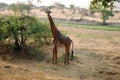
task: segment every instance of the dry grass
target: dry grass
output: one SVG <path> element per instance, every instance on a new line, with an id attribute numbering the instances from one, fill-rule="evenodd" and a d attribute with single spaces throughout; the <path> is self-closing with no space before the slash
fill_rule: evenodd
<path id="1" fill-rule="evenodd" d="M 18 60 L 6 61 L 0 60 L 0 80 L 120 80 L 120 32 L 118 31 L 112 31 L 98 30 L 84 29 L 77 27 L 78 28 L 72 27 L 57 27 L 73 40 L 74 44 L 74 52 L 75 60 L 70 62 L 70 64 L 66 66 L 60 60 L 59 63 L 57 65 L 53 65 L 51 64 L 52 54 L 52 46 L 43 46 L 42 50 L 45 52 L 46 56 L 46 57 L 43 61 L 29 60 Z M 54 16 L 54 18 L 63 18 L 70 19 L 71 17 L 78 18 L 82 16 L 76 12 L 76 15 L 72 15 L 70 11 L 66 10 L 67 13 L 63 14 L 62 14 L 60 10 L 53 10 L 52 16 Z M 47 18 L 46 14 L 43 12 L 39 12 L 39 10 L 33 10 L 31 15 L 33 15 L 37 16 L 41 18 Z M 114 20 L 118 20 L 116 21 L 120 22 L 119 16 L 117 13 L 116 16 L 112 18 L 110 18 L 110 21 Z M 58 52 L 58 56 L 60 57 L 64 54 L 64 50 L 60 48 Z M 95 14 L 97 15 L 94 19 L 100 20 L 99 14 Z M 88 19 L 92 19 L 94 18 L 87 17 L 83 17 Z M 3 14 L 5 13 L 0 13 Z M 57 15 L 56 13 L 57 11 Z"/>
<path id="2" fill-rule="evenodd" d="M 0 79 L 3 80 L 119 80 L 120 78 L 120 55 L 120 41 L 119 43 L 120 37 L 120 32 L 99 30 L 84 29 L 71 27 L 57 27 L 73 40 L 74 44 L 74 53 L 75 59 L 67 66 L 65 66 L 60 60 L 58 64 L 59 65 L 53 65 L 51 64 L 52 54 L 52 46 L 43 46 L 42 50 L 45 51 L 46 57 L 43 61 L 40 62 L 35 60 L 20 60 L 4 61 L 0 60 Z M 64 53 L 64 51 L 61 47 L 58 52 L 58 56 L 61 57 Z M 105 38 L 109 36 L 112 36 L 109 38 Z"/>

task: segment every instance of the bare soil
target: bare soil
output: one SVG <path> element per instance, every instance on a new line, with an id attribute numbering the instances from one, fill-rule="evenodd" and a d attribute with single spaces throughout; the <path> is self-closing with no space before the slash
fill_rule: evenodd
<path id="1" fill-rule="evenodd" d="M 68 36 L 73 40 L 74 44 L 74 59 L 75 60 L 71 61 L 69 65 L 65 65 L 60 61 L 59 60 L 57 65 L 52 65 L 51 61 L 52 57 L 52 46 L 44 46 L 42 50 L 44 50 L 46 55 L 46 57 L 43 61 L 29 60 L 25 60 L 21 59 L 17 60 L 7 61 L 0 60 L 0 80 L 120 80 L 120 32 L 112 31 L 97 30 L 87 29 L 78 28 L 70 27 L 57 27 L 62 31 L 66 31 Z M 58 55 L 60 58 L 63 53 L 64 53 L 64 49 L 60 48 L 59 47 Z"/>

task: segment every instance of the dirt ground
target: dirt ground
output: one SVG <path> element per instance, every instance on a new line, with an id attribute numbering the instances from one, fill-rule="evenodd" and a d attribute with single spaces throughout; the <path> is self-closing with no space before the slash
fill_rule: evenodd
<path id="1" fill-rule="evenodd" d="M 71 61 L 69 65 L 64 65 L 60 60 L 57 65 L 52 65 L 51 61 L 52 57 L 52 46 L 45 46 L 44 45 L 43 50 L 46 51 L 46 57 L 44 61 L 28 60 L 18 60 L 6 61 L 0 60 L 0 80 L 120 80 L 120 32 L 111 31 L 97 30 L 86 29 L 70 27 L 58 27 L 61 31 L 65 31 L 67 35 L 68 36 L 73 40 L 74 44 L 74 56 L 75 56 L 73 61 Z M 64 50 L 60 48 L 58 53 L 59 57 L 64 53 Z"/>

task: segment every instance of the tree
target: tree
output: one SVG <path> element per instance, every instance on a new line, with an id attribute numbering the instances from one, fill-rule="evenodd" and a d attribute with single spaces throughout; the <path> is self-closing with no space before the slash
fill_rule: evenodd
<path id="1" fill-rule="evenodd" d="M 3 10 L 8 9 L 8 5 L 4 3 L 0 3 L 0 10 L 5 11 Z"/>
<path id="2" fill-rule="evenodd" d="M 9 7 L 9 9 L 13 11 L 15 16 L 16 14 L 17 16 L 18 10 L 18 6 L 15 5 L 17 4 L 10 4 Z"/>
<path id="3" fill-rule="evenodd" d="M 110 19 L 109 18 L 109 16 L 114 16 L 112 12 L 108 10 L 102 10 L 100 11 L 101 13 L 101 17 L 103 20 L 103 24 L 106 24 L 106 20 Z"/>
<path id="4" fill-rule="evenodd" d="M 30 5 L 26 5 L 26 4 L 21 3 L 16 6 L 18 6 L 18 10 L 22 13 L 24 13 L 24 11 L 28 11 L 26 12 L 29 13 L 31 9 L 31 6 Z"/>
<path id="5" fill-rule="evenodd" d="M 70 9 L 74 9 L 75 6 L 72 4 L 70 5 Z"/>
<path id="6" fill-rule="evenodd" d="M 18 3 L 20 4 L 11 4 L 9 5 L 9 9 L 13 11 L 15 16 L 16 15 L 18 15 L 16 14 L 20 12 L 22 15 L 26 10 L 28 14 L 31 9 L 31 6 L 23 3 Z"/>
<path id="7" fill-rule="evenodd" d="M 82 16 L 82 17 L 87 16 L 88 16 L 88 10 L 85 8 L 80 8 L 80 10 L 79 10 Z"/>
<path id="8" fill-rule="evenodd" d="M 27 0 L 28 4 L 33 5 L 33 0 Z M 41 0 L 36 0 L 38 5 L 41 2 Z M 34 0 L 35 1 L 35 0 Z"/>
<path id="9" fill-rule="evenodd" d="M 89 13 L 91 17 L 95 17 L 94 16 L 95 11 L 91 10 L 89 10 Z"/>
<path id="10" fill-rule="evenodd" d="M 103 21 L 103 24 L 106 24 L 106 20 L 108 20 L 110 16 L 113 16 L 112 12 L 113 8 L 113 6 L 114 2 L 118 1 L 119 3 L 119 0 L 92 0 L 90 6 L 90 10 L 92 10 L 97 11 L 101 13 L 101 17 Z"/>
<path id="11" fill-rule="evenodd" d="M 75 5 L 71 4 L 70 3 L 70 8 L 72 12 L 72 14 L 75 14 Z"/>
<path id="12" fill-rule="evenodd" d="M 56 2 L 52 5 L 59 9 L 64 9 L 65 7 L 65 5 L 60 3 L 61 2 Z"/>
<path id="13" fill-rule="evenodd" d="M 90 8 L 98 8 L 97 5 L 99 6 L 100 5 L 104 7 L 105 8 L 110 8 L 111 12 L 113 10 L 114 6 L 113 6 L 115 2 L 118 2 L 119 4 L 120 0 L 92 0 L 90 4 Z"/>
<path id="14" fill-rule="evenodd" d="M 41 22 L 37 18 L 23 15 L 24 16 L 11 16 L 4 18 L 0 18 L 0 23 L 1 21 L 0 28 L 0 39 L 1 41 L 5 39 L 3 38 L 7 35 L 8 40 L 10 40 L 9 44 L 13 44 L 14 42 L 14 49 L 21 49 L 25 48 L 26 45 L 30 45 L 29 46 L 32 44 L 37 47 L 38 46 L 43 46 L 41 45 L 45 44 L 49 42 L 48 40 L 52 37 L 51 36 L 50 30 L 48 24 Z"/>

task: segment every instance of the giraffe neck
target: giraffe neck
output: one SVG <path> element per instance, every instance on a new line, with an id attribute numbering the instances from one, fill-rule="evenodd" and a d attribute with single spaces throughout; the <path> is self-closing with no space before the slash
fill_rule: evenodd
<path id="1" fill-rule="evenodd" d="M 51 29 L 51 31 L 54 38 L 58 33 L 58 32 L 57 28 L 56 28 L 53 20 L 51 16 L 49 14 L 48 17 Z"/>
<path id="2" fill-rule="evenodd" d="M 54 21 L 53 20 L 51 16 L 49 14 L 48 17 L 50 24 L 51 27 L 55 27 Z"/>

